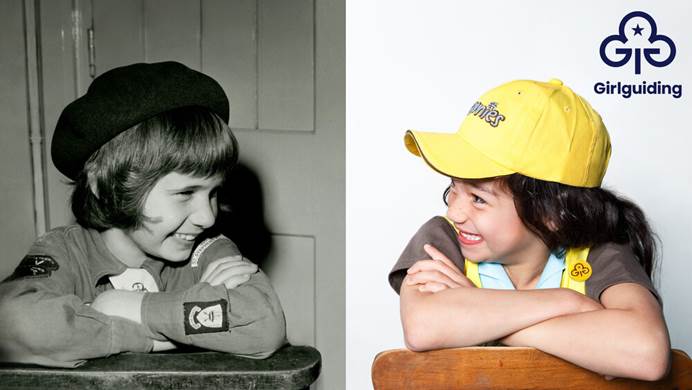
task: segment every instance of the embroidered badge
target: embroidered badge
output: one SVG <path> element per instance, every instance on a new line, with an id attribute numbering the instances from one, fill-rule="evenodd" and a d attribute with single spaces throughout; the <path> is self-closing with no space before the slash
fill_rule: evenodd
<path id="1" fill-rule="evenodd" d="M 43 278 L 51 276 L 53 271 L 58 270 L 59 266 L 57 262 L 51 257 L 47 255 L 27 255 L 22 260 L 13 273 L 7 280 L 13 280 L 25 278 Z"/>
<path id="2" fill-rule="evenodd" d="M 590 264 L 585 260 L 576 260 L 571 266 L 569 272 L 570 278 L 576 281 L 584 281 L 590 278 L 592 271 Z"/>
<path id="3" fill-rule="evenodd" d="M 204 302 L 183 302 L 185 335 L 208 333 L 223 332 L 228 331 L 229 327 L 228 318 L 228 302 L 222 298 L 221 300 Z"/>
<path id="4" fill-rule="evenodd" d="M 190 266 L 194 268 L 198 266 L 199 259 L 205 250 L 215 242 L 223 237 L 221 234 L 213 238 L 206 239 L 200 243 L 194 251 L 191 257 Z"/>

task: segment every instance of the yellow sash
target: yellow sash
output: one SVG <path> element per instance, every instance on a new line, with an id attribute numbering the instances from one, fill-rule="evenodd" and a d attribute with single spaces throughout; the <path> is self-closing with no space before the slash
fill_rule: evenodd
<path id="1" fill-rule="evenodd" d="M 565 269 L 562 275 L 560 287 L 571 289 L 585 295 L 586 294 L 585 285 L 585 281 L 592 275 L 592 269 L 587 260 L 590 248 L 571 248 L 567 250 L 565 260 Z M 478 268 L 478 264 L 468 259 L 465 259 L 464 266 L 464 272 L 467 278 L 473 282 L 476 287 L 482 288 L 482 285 Z M 445 217 L 455 231 L 459 233 L 454 224 Z"/>

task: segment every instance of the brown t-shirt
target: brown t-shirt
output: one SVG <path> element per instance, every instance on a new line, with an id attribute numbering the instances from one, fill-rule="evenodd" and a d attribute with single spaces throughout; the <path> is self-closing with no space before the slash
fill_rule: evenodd
<path id="1" fill-rule="evenodd" d="M 636 259 L 630 247 L 613 243 L 608 243 L 592 247 L 587 258 L 593 270 L 592 276 L 585 281 L 586 295 L 598 301 L 602 292 L 609 287 L 621 283 L 636 283 L 650 290 L 661 303 L 660 298 L 650 279 Z M 399 293 L 402 282 L 406 274 L 406 270 L 419 260 L 431 258 L 423 249 L 424 244 L 431 244 L 442 252 L 462 270 L 464 269 L 464 258 L 457 240 L 456 232 L 444 218 L 437 216 L 425 223 L 411 239 L 389 274 L 389 283 L 395 291 Z"/>

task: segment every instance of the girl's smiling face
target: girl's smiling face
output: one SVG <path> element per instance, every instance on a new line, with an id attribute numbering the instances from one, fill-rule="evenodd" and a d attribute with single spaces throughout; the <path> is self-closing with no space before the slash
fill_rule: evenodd
<path id="1" fill-rule="evenodd" d="M 189 258 L 197 236 L 214 224 L 218 212 L 217 197 L 218 190 L 222 182 L 222 176 L 200 177 L 173 172 L 164 176 L 156 182 L 147 196 L 143 208 L 144 221 L 141 227 L 125 230 L 115 228 L 105 232 L 104 238 L 109 249 L 122 261 L 130 266 L 139 266 L 147 255 L 174 262 L 184 261 Z"/>
<path id="2" fill-rule="evenodd" d="M 506 264 L 516 264 L 523 259 L 545 256 L 548 251 L 544 243 L 532 232 L 526 227 L 519 217 L 515 206 L 513 196 L 495 180 L 467 180 L 453 179 L 447 197 L 448 208 L 447 216 L 455 225 L 459 233 L 458 239 L 465 257 L 474 261 L 496 261 Z"/>

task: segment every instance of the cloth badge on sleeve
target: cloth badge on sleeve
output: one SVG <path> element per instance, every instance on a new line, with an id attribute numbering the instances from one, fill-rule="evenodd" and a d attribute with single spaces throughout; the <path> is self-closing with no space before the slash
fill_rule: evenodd
<path id="1" fill-rule="evenodd" d="M 193 252 L 190 263 L 191 267 L 198 267 L 198 263 L 201 256 L 212 244 L 223 237 L 222 235 L 218 235 L 218 236 L 211 238 L 206 239 L 200 243 L 197 247 Z"/>
<path id="2" fill-rule="evenodd" d="M 22 260 L 13 273 L 7 280 L 13 280 L 25 278 L 43 278 L 51 276 L 52 272 L 59 269 L 58 263 L 51 257 L 47 255 L 27 255 Z"/>
<path id="3" fill-rule="evenodd" d="M 215 301 L 199 302 L 183 302 L 184 316 L 184 326 L 186 335 L 207 333 L 223 332 L 228 331 L 229 327 L 228 320 L 228 302 L 223 299 Z"/>

